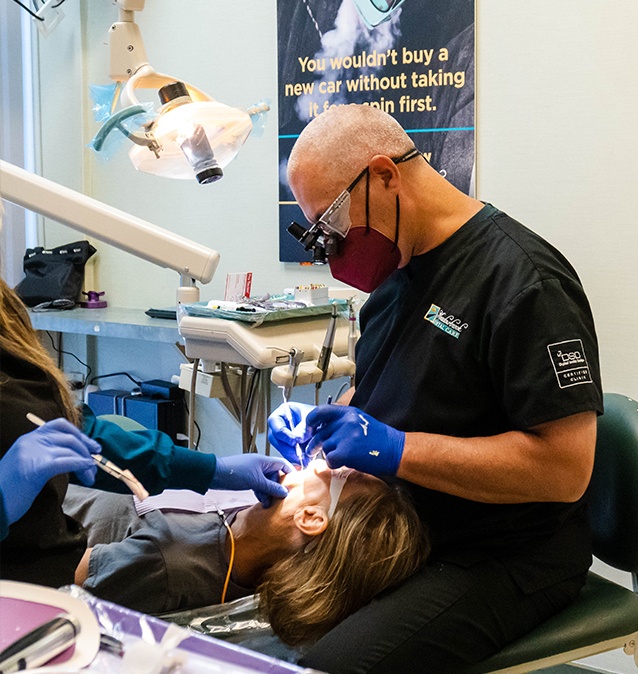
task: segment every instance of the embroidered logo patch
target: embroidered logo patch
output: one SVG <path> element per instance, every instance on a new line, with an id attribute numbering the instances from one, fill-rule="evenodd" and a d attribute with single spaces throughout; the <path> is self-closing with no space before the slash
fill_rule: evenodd
<path id="1" fill-rule="evenodd" d="M 428 321 L 447 334 L 457 339 L 459 338 L 462 331 L 469 327 L 467 323 L 463 323 L 460 319 L 451 314 L 448 314 L 433 303 L 424 316 L 424 320 Z"/>
<path id="2" fill-rule="evenodd" d="M 581 384 L 592 383 L 590 371 L 583 347 L 582 340 L 576 339 L 547 345 L 548 350 L 560 388 L 565 388 Z"/>

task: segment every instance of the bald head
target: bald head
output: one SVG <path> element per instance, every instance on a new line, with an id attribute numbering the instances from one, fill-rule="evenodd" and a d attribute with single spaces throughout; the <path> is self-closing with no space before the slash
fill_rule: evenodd
<path id="1" fill-rule="evenodd" d="M 288 164 L 288 179 L 293 185 L 295 176 L 302 171 L 310 171 L 334 183 L 338 192 L 351 181 L 369 162 L 372 157 L 381 154 L 392 157 L 399 156 L 413 147 L 413 143 L 403 129 L 394 118 L 377 108 L 366 105 L 351 104 L 332 107 L 311 121 L 302 132 L 291 151 Z"/>

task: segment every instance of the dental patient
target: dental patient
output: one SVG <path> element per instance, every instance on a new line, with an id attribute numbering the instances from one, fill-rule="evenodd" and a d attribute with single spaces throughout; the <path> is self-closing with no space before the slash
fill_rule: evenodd
<path id="1" fill-rule="evenodd" d="M 284 642 L 294 646 L 313 642 L 379 593 L 409 577 L 426 559 L 429 549 L 428 539 L 408 497 L 396 486 L 390 486 L 378 478 L 348 469 L 330 470 L 324 461 L 314 461 L 307 469 L 286 474 L 281 481 L 289 490 L 287 498 L 277 500 L 266 510 L 259 504 L 203 514 L 155 510 L 139 517 L 132 497 L 75 486 L 63 509 L 83 524 L 88 533 L 90 546 L 77 568 L 75 582 L 97 596 L 149 614 L 197 608 L 259 592 L 261 610 L 275 632 Z"/>

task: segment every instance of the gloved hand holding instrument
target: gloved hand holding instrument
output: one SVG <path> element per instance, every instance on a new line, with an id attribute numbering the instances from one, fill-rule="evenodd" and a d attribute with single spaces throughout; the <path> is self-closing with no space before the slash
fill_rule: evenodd
<path id="1" fill-rule="evenodd" d="M 405 442 L 405 433 L 380 422 L 356 407 L 339 405 L 322 405 L 315 408 L 307 414 L 305 421 L 307 429 L 312 435 L 305 449 L 306 455 L 313 456 L 322 450 L 330 468 L 348 467 L 377 476 L 396 476 L 402 456 Z"/>
<path id="2" fill-rule="evenodd" d="M 315 409 L 315 406 L 303 403 L 293 402 L 283 402 L 270 416 L 268 420 L 268 434 L 269 442 L 290 462 L 296 464 L 303 462 L 304 456 L 299 456 L 297 445 L 303 450 L 311 435 L 306 424 L 306 418 L 311 411 Z"/>
<path id="3" fill-rule="evenodd" d="M 15 522 L 25 514 L 48 480 L 61 473 L 74 472 L 82 483 L 89 487 L 94 481 L 97 468 L 91 454 L 99 454 L 101 450 L 99 444 L 86 436 L 65 419 L 59 418 L 46 423 L 41 427 L 18 438 L 0 461 L 0 488 L 3 494 L 6 517 L 9 523 Z"/>

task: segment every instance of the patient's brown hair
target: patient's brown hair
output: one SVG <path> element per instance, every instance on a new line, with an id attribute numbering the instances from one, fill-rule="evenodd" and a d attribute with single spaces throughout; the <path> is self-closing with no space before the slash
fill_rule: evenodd
<path id="1" fill-rule="evenodd" d="M 406 579 L 424 562 L 429 552 L 429 544 L 423 525 L 407 495 L 397 486 L 390 486 L 379 480 L 371 490 L 359 491 L 341 499 L 335 513 L 314 549 L 307 553 L 302 550 L 270 567 L 258 589 L 261 610 L 270 623 L 273 630 L 285 643 L 296 646 L 314 642 L 347 617 L 369 602 L 374 596 Z"/>
<path id="2" fill-rule="evenodd" d="M 79 419 L 79 413 L 73 404 L 67 381 L 49 354 L 43 346 L 31 324 L 27 310 L 17 294 L 0 277 L 0 346 L 7 352 L 38 367 L 45 373 L 59 393 L 64 409 L 65 417 L 77 426 Z M 4 383 L 0 376 L 0 387 Z"/>

